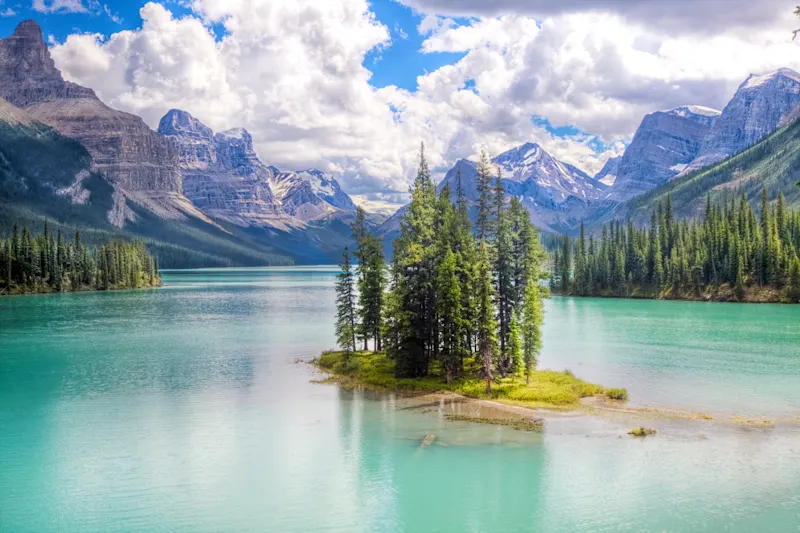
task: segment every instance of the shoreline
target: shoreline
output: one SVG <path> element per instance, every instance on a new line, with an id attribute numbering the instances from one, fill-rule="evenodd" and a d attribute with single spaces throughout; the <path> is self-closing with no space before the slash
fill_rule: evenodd
<path id="1" fill-rule="evenodd" d="M 713 416 L 702 412 L 668 407 L 632 407 L 627 405 L 627 400 L 612 400 L 601 394 L 583 397 L 575 405 L 539 405 L 498 398 L 494 399 L 475 397 L 448 391 L 418 390 L 374 386 L 347 375 L 342 375 L 320 365 L 318 358 L 310 360 L 297 360 L 312 366 L 327 377 L 312 382 L 323 384 L 335 383 L 345 388 L 363 390 L 379 394 L 391 394 L 412 400 L 416 408 L 424 412 L 437 412 L 445 420 L 504 426 L 524 431 L 543 432 L 545 421 L 586 417 L 598 417 L 635 428 L 649 422 L 659 425 L 679 421 L 699 424 L 698 430 L 709 425 L 720 427 L 769 430 L 780 427 L 800 427 L 800 414 L 795 418 L 765 417 L 749 417 L 731 414 Z"/>

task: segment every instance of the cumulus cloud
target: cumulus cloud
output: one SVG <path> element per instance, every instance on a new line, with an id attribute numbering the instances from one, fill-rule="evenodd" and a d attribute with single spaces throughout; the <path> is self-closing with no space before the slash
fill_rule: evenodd
<path id="1" fill-rule="evenodd" d="M 247 0 L 191 0 L 192 15 L 177 18 L 162 4 L 150 3 L 141 9 L 142 28 L 110 35 L 76 34 L 52 49 L 55 61 L 69 79 L 94 88 L 109 105 L 142 115 L 153 127 L 169 108 L 186 109 L 217 130 L 243 125 L 252 133 L 261 158 L 288 170 L 315 167 L 338 174 L 347 192 L 392 195 L 406 191 L 415 168 L 419 141 L 425 141 L 433 170 L 442 174 L 457 160 L 484 150 L 493 155 L 524 142 L 535 141 L 557 157 L 592 174 L 611 156 L 619 155 L 646 113 L 691 103 L 721 108 L 749 72 L 762 72 L 784 66 L 800 68 L 800 56 L 788 33 L 774 27 L 740 33 L 734 29 L 714 35 L 660 31 L 623 9 L 561 14 L 559 9 L 539 18 L 528 16 L 529 10 L 506 0 L 507 12 L 516 9 L 521 13 L 490 13 L 476 3 L 473 11 L 461 12 L 446 0 L 413 0 L 420 9 L 430 9 L 416 29 L 425 37 L 421 53 L 463 52 L 463 59 L 420 76 L 414 92 L 393 86 L 377 89 L 370 85 L 371 72 L 364 66 L 365 57 L 390 45 L 393 32 L 374 18 L 366 0 Z M 554 135 L 531 117 L 545 117 L 555 126 L 571 125 L 587 133 L 567 137 Z M 224 36 L 217 41 L 209 27 L 222 25 Z M 459 24 L 447 16 L 466 14 L 472 18 Z"/>

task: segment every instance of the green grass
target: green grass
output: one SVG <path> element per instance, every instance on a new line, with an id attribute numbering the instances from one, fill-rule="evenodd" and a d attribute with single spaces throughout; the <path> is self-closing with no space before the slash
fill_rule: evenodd
<path id="1" fill-rule="evenodd" d="M 610 393 L 627 398 L 627 391 L 623 389 L 605 389 L 577 378 L 569 370 L 561 372 L 546 370 L 532 372 L 529 385 L 523 376 L 510 376 L 493 381 L 491 393 L 485 393 L 485 383 L 475 372 L 475 361 L 466 360 L 466 376 L 449 384 L 441 376 L 433 375 L 423 378 L 399 378 L 395 376 L 395 363 L 382 353 L 358 352 L 351 354 L 349 363 L 344 364 L 343 352 L 327 351 L 313 362 L 318 367 L 333 374 L 335 380 L 345 385 L 360 386 L 371 389 L 413 393 L 453 393 L 472 398 L 494 400 L 503 403 L 534 408 L 538 407 L 566 409 L 577 407 L 581 398 Z"/>

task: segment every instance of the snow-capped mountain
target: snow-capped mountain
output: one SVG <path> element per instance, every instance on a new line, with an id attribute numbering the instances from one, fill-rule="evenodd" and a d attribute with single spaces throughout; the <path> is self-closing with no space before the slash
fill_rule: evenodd
<path id="1" fill-rule="evenodd" d="M 687 168 L 684 173 L 719 162 L 751 146 L 777 129 L 782 118 L 800 102 L 800 74 L 790 68 L 783 68 L 764 75 L 751 75 L 744 81 L 704 139 L 698 156 Z"/>
<path id="2" fill-rule="evenodd" d="M 333 178 L 316 169 L 311 169 L 300 172 L 275 172 L 270 179 L 270 185 L 282 207 L 284 213 L 305 222 L 321 218 L 339 211 L 352 212 L 357 208 L 351 198 L 343 192 L 337 181 Z"/>
<path id="3" fill-rule="evenodd" d="M 503 185 L 508 195 L 517 197 L 530 213 L 534 224 L 548 231 L 567 231 L 587 216 L 592 203 L 605 196 L 608 188 L 603 183 L 595 181 L 583 172 L 573 166 L 555 159 L 537 144 L 527 143 L 502 154 L 491 160 L 492 165 L 502 171 Z M 474 161 L 461 159 L 453 167 L 438 186 L 439 192 L 447 184 L 455 200 L 460 179 L 463 194 L 473 207 L 478 200 L 477 179 L 477 165 Z M 400 220 L 408 209 L 404 207 L 382 225 L 380 232 L 387 236 L 398 230 Z"/>
<path id="4" fill-rule="evenodd" d="M 700 106 L 684 106 L 666 111 L 660 111 L 646 115 L 617 166 L 616 178 L 608 198 L 618 202 L 622 202 L 645 192 L 663 183 L 682 172 L 697 156 L 704 139 L 720 115 L 719 111 Z"/>
<path id="5" fill-rule="evenodd" d="M 605 190 L 604 186 L 595 182 L 586 174 L 573 166 L 555 159 L 537 144 L 533 143 L 527 143 L 502 154 L 493 159 L 492 163 L 500 167 L 503 172 L 503 177 L 524 185 L 523 190 L 540 191 L 556 204 L 561 203 L 572 197 L 587 201 L 598 197 Z"/>

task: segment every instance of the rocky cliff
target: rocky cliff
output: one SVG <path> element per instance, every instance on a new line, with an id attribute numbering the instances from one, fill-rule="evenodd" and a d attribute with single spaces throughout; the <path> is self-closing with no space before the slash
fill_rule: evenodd
<path id="1" fill-rule="evenodd" d="M 269 181 L 273 171 L 261 162 L 254 151 L 252 138 L 246 130 L 236 129 L 215 134 L 212 130 L 187 112 L 179 110 L 171 110 L 161 119 L 158 131 L 174 141 L 177 147 L 183 180 L 183 192 L 194 205 L 213 218 L 224 220 L 242 227 L 257 227 L 278 225 L 282 224 L 280 207 L 270 188 Z"/>
<path id="2" fill-rule="evenodd" d="M 712 165 L 753 145 L 775 131 L 784 116 L 792 111 L 800 101 L 800 74 L 788 67 L 763 75 L 751 75 L 743 82 L 714 125 L 705 137 L 697 157 L 684 172 L 685 174 L 695 169 Z"/>
<path id="3" fill-rule="evenodd" d="M 35 21 L 25 21 L 19 25 L 13 35 L 0 41 L 0 95 L 13 104 L 24 109 L 33 118 L 53 127 L 61 133 L 78 141 L 86 147 L 94 161 L 94 168 L 104 174 L 127 193 L 141 197 L 180 195 L 182 188 L 176 150 L 168 140 L 154 132 L 139 117 L 112 109 L 100 101 L 92 90 L 64 80 L 51 58 L 40 28 Z"/>
<path id="4" fill-rule="evenodd" d="M 719 115 L 719 111 L 698 106 L 686 106 L 667 111 L 659 111 L 646 116 L 637 130 L 630 144 L 618 164 L 616 176 L 609 198 L 615 201 L 622 202 L 641 194 L 663 183 L 682 172 L 697 157 L 704 139 Z"/>

